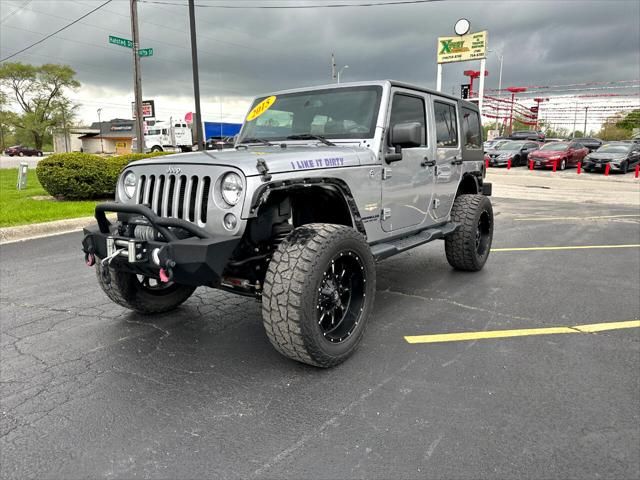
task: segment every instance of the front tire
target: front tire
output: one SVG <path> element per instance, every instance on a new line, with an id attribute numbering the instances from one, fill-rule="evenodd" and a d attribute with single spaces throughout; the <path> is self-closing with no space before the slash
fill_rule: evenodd
<path id="1" fill-rule="evenodd" d="M 154 146 L 153 148 L 152 146 L 151 152 L 153 153 L 158 152 L 162 152 L 163 150 L 162 148 L 158 146 Z"/>
<path id="2" fill-rule="evenodd" d="M 168 312 L 176 308 L 190 297 L 195 290 L 195 287 L 172 283 L 163 284 L 156 280 L 126 272 L 119 271 L 111 267 L 103 267 L 99 261 L 96 265 L 96 273 L 99 285 L 108 297 L 114 302 L 124 307 L 142 314 L 152 314 Z M 103 272 L 104 268 L 109 268 L 109 275 L 107 279 Z"/>
<path id="3" fill-rule="evenodd" d="M 296 361 L 323 368 L 333 367 L 347 359 L 357 348 L 361 340 L 374 302 L 376 278 L 374 260 L 367 243 L 362 235 L 350 227 L 331 224 L 309 224 L 297 228 L 280 244 L 270 263 L 266 274 L 262 299 L 262 312 L 264 328 L 271 343 L 281 354 Z"/>
<path id="4" fill-rule="evenodd" d="M 629 166 L 627 161 L 625 161 L 621 164 L 620 169 L 620 173 L 622 174 L 626 174 L 628 171 Z"/>
<path id="5" fill-rule="evenodd" d="M 445 252 L 449 264 L 457 270 L 468 271 L 478 271 L 482 269 L 488 258 L 492 242 L 494 220 L 492 206 L 489 198 L 483 195 L 467 194 L 459 196 L 455 199 L 451 214 L 451 220 L 461 226 L 453 233 L 445 238 Z"/>
<path id="6" fill-rule="evenodd" d="M 567 164 L 566 159 L 562 159 L 560 165 L 560 170 L 563 171 L 566 169 Z"/>

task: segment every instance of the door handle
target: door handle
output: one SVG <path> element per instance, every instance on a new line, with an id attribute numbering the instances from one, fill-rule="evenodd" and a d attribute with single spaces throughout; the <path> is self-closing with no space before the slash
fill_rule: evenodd
<path id="1" fill-rule="evenodd" d="M 461 165 L 463 162 L 463 160 L 456 157 L 454 157 L 454 158 L 451 162 L 452 165 Z"/>
<path id="2" fill-rule="evenodd" d="M 436 161 L 434 160 L 429 160 L 428 157 L 425 156 L 423 161 L 421 162 L 421 166 L 424 167 L 431 167 L 436 165 Z"/>

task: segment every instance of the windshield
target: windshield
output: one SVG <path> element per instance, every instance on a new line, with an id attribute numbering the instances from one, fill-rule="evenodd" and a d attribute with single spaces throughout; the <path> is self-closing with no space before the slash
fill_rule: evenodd
<path id="1" fill-rule="evenodd" d="M 604 145 L 597 150 L 598 153 L 626 153 L 630 150 L 631 146 L 632 145 L 614 145 L 610 144 L 608 145 Z"/>
<path id="2" fill-rule="evenodd" d="M 382 90 L 380 86 L 366 86 L 364 87 L 350 87 L 292 93 L 256 99 L 252 106 L 243 126 L 238 143 L 257 141 L 268 141 L 285 140 L 292 135 L 315 135 L 335 139 L 349 139 L 372 138 L 375 132 L 375 127 Z"/>
<path id="3" fill-rule="evenodd" d="M 564 143 L 550 143 L 543 145 L 540 149 L 540 150 L 549 151 L 563 151 L 567 149 L 568 148 L 568 144 Z"/>
<path id="4" fill-rule="evenodd" d="M 497 146 L 496 150 L 518 150 L 522 148 L 524 146 L 525 142 L 513 142 L 509 141 L 501 144 Z"/>

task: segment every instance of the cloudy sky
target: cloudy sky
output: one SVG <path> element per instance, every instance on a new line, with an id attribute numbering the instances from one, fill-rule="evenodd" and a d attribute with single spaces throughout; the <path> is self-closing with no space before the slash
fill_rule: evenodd
<path id="1" fill-rule="evenodd" d="M 312 0 L 306 1 L 196 0 L 201 88 L 204 120 L 241 121 L 250 97 L 273 90 L 331 82 L 330 58 L 333 51 L 338 67 L 349 65 L 341 77 L 345 81 L 392 78 L 435 88 L 437 36 L 452 34 L 454 21 L 463 16 L 471 21 L 472 31 L 489 30 L 489 48 L 504 55 L 503 85 L 555 85 L 640 79 L 640 2 L 636 0 L 610 1 L 443 1 L 426 3 L 342 8 L 272 9 L 250 7 L 372 3 L 380 0 Z M 37 64 L 49 62 L 70 64 L 76 71 L 83 87 L 72 95 L 81 105 L 81 117 L 85 122 L 96 121 L 96 108 L 103 108 L 103 117 L 129 117 L 132 94 L 132 64 L 130 50 L 107 43 L 109 34 L 131 39 L 128 0 L 112 0 L 109 4 L 63 32 L 10 60 Z M 141 46 L 154 48 L 154 57 L 142 59 L 144 99 L 155 99 L 159 117 L 180 116 L 193 109 L 187 0 L 139 0 Z M 88 12 L 106 0 L 0 0 L 0 57 L 6 57 Z M 459 93 L 459 84 L 466 83 L 462 70 L 480 67 L 473 63 L 445 65 L 443 91 Z M 487 88 L 497 88 L 499 63 L 497 54 L 491 53 L 487 61 Z M 637 82 L 635 87 L 615 91 L 638 96 Z"/>

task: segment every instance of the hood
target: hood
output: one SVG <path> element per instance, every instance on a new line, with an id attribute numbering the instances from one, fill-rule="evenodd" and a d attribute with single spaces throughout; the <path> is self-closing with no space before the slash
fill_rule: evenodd
<path id="1" fill-rule="evenodd" d="M 626 158 L 627 154 L 625 153 L 604 153 L 592 152 L 589 157 L 590 159 L 607 160 L 611 160 L 622 159 Z"/>
<path id="2" fill-rule="evenodd" d="M 566 154 L 566 151 L 562 151 L 540 150 L 536 150 L 529 155 L 529 157 L 544 158 L 556 157 L 560 157 Z"/>
<path id="3" fill-rule="evenodd" d="M 375 158 L 371 150 L 363 147 L 347 146 L 336 146 L 294 145 L 288 144 L 286 148 L 282 148 L 278 145 L 270 146 L 252 146 L 246 148 L 222 151 L 204 151 L 163 156 L 132 162 L 130 166 L 154 165 L 203 164 L 220 165 L 238 168 L 247 176 L 256 176 L 260 174 L 256 167 L 258 159 L 263 159 L 271 174 L 291 171 L 346 167 L 373 163 Z"/>

